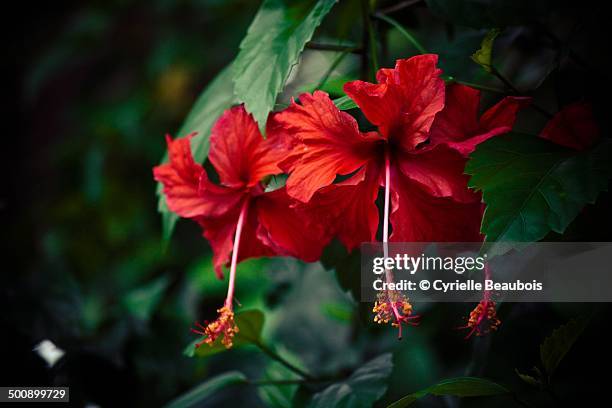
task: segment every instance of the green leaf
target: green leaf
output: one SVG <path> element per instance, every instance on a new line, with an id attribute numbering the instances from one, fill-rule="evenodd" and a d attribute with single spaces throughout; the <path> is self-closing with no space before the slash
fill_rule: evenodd
<path id="1" fill-rule="evenodd" d="M 232 349 L 246 345 L 259 343 L 261 340 L 261 334 L 263 327 L 265 318 L 263 313 L 258 310 L 247 310 L 235 314 L 235 322 L 240 331 L 235 335 Z M 227 350 L 225 346 L 221 343 L 221 336 L 211 345 L 204 344 L 199 347 L 194 346 L 202 339 L 196 339 L 184 349 L 183 354 L 190 357 L 196 356 L 199 357 L 204 357 L 219 353 Z"/>
<path id="2" fill-rule="evenodd" d="M 521 373 L 516 368 L 515 371 L 517 375 L 521 380 L 530 385 L 536 387 L 541 388 L 542 384 L 541 380 L 530 375 Z"/>
<path id="3" fill-rule="evenodd" d="M 247 33 L 240 46 L 240 51 L 233 65 L 233 78 L 235 86 L 235 93 L 263 129 L 268 115 L 274 107 L 277 95 L 281 92 L 293 67 L 297 64 L 300 55 L 306 44 L 312 37 L 315 30 L 320 24 L 337 0 L 264 0 Z"/>
<path id="4" fill-rule="evenodd" d="M 499 35 L 500 31 L 499 29 L 493 29 L 488 31 L 483 40 L 480 47 L 471 57 L 472 60 L 481 66 L 484 70 L 488 72 L 492 72 L 492 55 L 493 45 L 496 38 Z"/>
<path id="5" fill-rule="evenodd" d="M 267 408 L 282 408 L 291 406 L 295 394 L 299 386 L 298 384 L 285 384 L 275 385 L 270 384 L 258 387 L 257 392 Z M 275 361 L 271 361 L 267 366 L 263 375 L 263 380 L 276 381 L 298 380 L 302 378 L 281 364 Z M 280 353 L 284 359 L 299 367 L 302 364 L 296 356 L 284 350 Z"/>
<path id="6" fill-rule="evenodd" d="M 561 326 L 553 331 L 551 335 L 544 340 L 540 347 L 540 357 L 545 370 L 549 378 L 551 377 L 561 361 L 584 330 L 588 323 L 588 319 L 572 319 L 566 324 Z"/>
<path id="7" fill-rule="evenodd" d="M 322 313 L 330 318 L 340 322 L 347 323 L 351 321 L 352 319 L 354 308 L 353 306 L 347 303 L 326 303 L 321 305 Z"/>
<path id="8" fill-rule="evenodd" d="M 163 297 L 164 292 L 170 282 L 166 276 L 163 276 L 144 286 L 131 291 L 123 298 L 123 304 L 126 310 L 138 319 L 147 321 Z"/>
<path id="9" fill-rule="evenodd" d="M 361 258 L 360 251 L 354 250 L 349 253 L 340 241 L 336 239 L 325 247 L 320 260 L 321 264 L 327 269 L 333 269 L 338 283 L 343 290 L 351 294 L 352 298 L 355 300 L 360 299 L 361 289 L 360 281 L 354 277 L 354 271 L 360 269 Z"/>
<path id="10" fill-rule="evenodd" d="M 305 92 L 312 93 L 317 90 L 320 90 L 327 93 L 332 97 L 336 96 L 339 97 L 335 100 L 340 100 L 345 96 L 343 88 L 346 83 L 351 81 L 355 79 L 355 78 L 347 76 L 339 76 L 327 79 L 324 83 L 319 82 L 306 84 L 298 89 L 297 95 Z"/>
<path id="11" fill-rule="evenodd" d="M 466 173 L 472 176 L 468 185 L 483 193 L 483 199 L 487 206 L 484 215 L 481 230 L 486 236 L 486 242 L 531 242 L 540 240 L 551 230 L 561 234 L 587 203 L 594 203 L 599 193 L 606 190 L 612 173 L 612 142 L 604 140 L 592 149 L 582 152 L 566 149 L 534 136 L 513 133 L 491 139 L 480 145 L 472 155 L 466 166 Z"/>
<path id="12" fill-rule="evenodd" d="M 447 379 L 425 389 L 412 394 L 407 395 L 399 400 L 389 405 L 388 408 L 401 408 L 409 406 L 419 399 L 427 395 L 467 397 L 496 395 L 510 393 L 508 389 L 498 384 L 486 379 L 473 377 L 459 377 L 457 378 Z"/>
<path id="13" fill-rule="evenodd" d="M 373 403 L 382 397 L 386 391 L 387 387 L 386 380 L 391 373 L 393 367 L 391 354 L 387 353 L 375 358 L 358 369 L 346 380 L 331 385 L 322 391 L 314 395 L 309 407 L 314 408 L 341 407 L 349 407 L 353 408 L 364 407 L 371 407 Z"/>
<path id="14" fill-rule="evenodd" d="M 231 79 L 231 67 L 228 66 L 218 74 L 214 80 L 206 87 L 198 98 L 180 129 L 174 137 L 183 137 L 195 131 L 199 135 L 191 139 L 191 144 L 192 153 L 197 163 L 203 163 L 207 157 L 209 145 L 210 130 L 217 119 L 224 111 L 236 103 L 233 86 Z M 178 216 L 170 211 L 167 207 L 162 190 L 163 186 L 158 182 L 157 193 L 159 197 L 158 210 L 162 215 L 163 238 L 167 242 L 171 236 Z M 162 160 L 163 164 L 167 159 L 167 153 Z"/>
<path id="15" fill-rule="evenodd" d="M 247 379 L 245 375 L 237 371 L 229 371 L 212 378 L 192 389 L 185 394 L 169 402 L 165 407 L 168 408 L 185 408 L 197 406 L 201 406 L 202 402 L 204 401 L 213 394 L 221 389 L 232 385 L 246 383 Z"/>
<path id="16" fill-rule="evenodd" d="M 265 319 L 263 312 L 256 310 L 250 310 L 236 314 L 236 323 L 239 327 L 240 332 L 236 335 L 240 340 L 246 343 L 257 343 L 261 341 L 261 335 Z"/>
<path id="17" fill-rule="evenodd" d="M 347 110 L 354 109 L 358 107 L 356 103 L 350 98 L 348 96 L 344 96 L 333 100 L 333 101 L 337 108 L 341 110 Z"/>

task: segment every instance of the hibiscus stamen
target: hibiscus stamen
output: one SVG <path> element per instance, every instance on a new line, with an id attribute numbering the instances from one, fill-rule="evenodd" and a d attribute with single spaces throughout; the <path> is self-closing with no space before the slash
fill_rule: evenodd
<path id="1" fill-rule="evenodd" d="M 497 330 L 501 323 L 501 320 L 497 317 L 496 310 L 496 304 L 494 301 L 483 299 L 478 304 L 470 313 L 466 326 L 459 327 L 459 329 L 470 329 L 468 333 L 465 337 L 465 339 L 469 339 L 473 335 L 482 336 Z"/>
<path id="2" fill-rule="evenodd" d="M 243 204 L 238 218 L 232 251 L 232 254 L 227 294 L 223 307 L 217 310 L 218 316 L 216 320 L 211 323 L 205 322 L 205 326 L 199 323 L 195 323 L 198 329 L 192 329 L 192 331 L 205 337 L 195 346 L 198 347 L 205 343 L 212 346 L 219 336 L 223 335 L 221 342 L 228 349 L 232 347 L 235 334 L 239 332 L 239 327 L 235 324 L 233 306 L 236 273 L 241 234 L 247 217 L 249 200 L 245 200 Z"/>
<path id="3" fill-rule="evenodd" d="M 398 328 L 398 339 L 402 339 L 402 324 L 414 325 L 418 325 L 419 315 L 411 316 L 413 308 L 406 296 L 396 291 L 387 290 L 383 293 L 379 293 L 378 298 L 373 308 L 373 313 L 375 313 L 374 322 L 381 324 L 385 324 L 393 320 L 392 326 Z M 383 231 L 383 250 L 385 260 L 389 255 L 388 244 L 389 238 L 389 219 L 390 197 L 390 161 L 388 147 L 385 151 L 385 193 L 384 208 Z M 385 276 L 387 283 L 393 283 L 393 274 L 391 270 L 385 268 Z"/>
<path id="4" fill-rule="evenodd" d="M 387 324 L 393 320 L 391 325 L 398 328 L 398 339 L 402 339 L 402 324 L 412 325 L 414 326 L 418 325 L 419 315 L 412 316 L 413 309 L 407 297 L 403 294 L 397 291 L 390 291 L 380 292 L 377 296 L 378 300 L 376 301 L 372 310 L 375 315 L 374 322 L 381 324 Z"/>
<path id="5" fill-rule="evenodd" d="M 501 320 L 497 317 L 496 308 L 496 303 L 491 300 L 491 293 L 489 290 L 485 290 L 483 294 L 483 298 L 473 310 L 471 311 L 466 325 L 458 328 L 461 329 L 470 329 L 465 339 L 469 339 L 472 335 L 481 336 L 488 334 L 492 331 L 496 331 L 501 324 Z M 485 265 L 484 273 L 485 275 L 485 280 L 491 279 L 491 273 L 488 265 Z"/>

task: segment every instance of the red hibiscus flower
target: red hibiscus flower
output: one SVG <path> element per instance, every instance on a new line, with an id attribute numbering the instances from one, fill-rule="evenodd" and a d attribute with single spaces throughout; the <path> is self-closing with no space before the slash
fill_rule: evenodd
<path id="1" fill-rule="evenodd" d="M 511 129 L 517 111 L 527 99 L 510 97 L 503 100 L 478 118 L 479 91 L 460 85 L 449 86 L 445 101 L 445 85 L 436 66 L 437 55 L 422 55 L 397 62 L 395 69 L 381 69 L 377 74 L 378 84 L 356 81 L 346 83 L 344 90 L 359 106 L 369 121 L 378 126 L 378 132 L 360 132 L 355 119 L 347 113 L 339 111 L 324 92 L 300 95 L 300 105 L 294 102 L 285 110 L 273 116 L 268 124 L 268 133 L 284 141 L 289 148 L 288 157 L 278 165 L 290 174 L 286 184 L 288 194 L 303 202 L 308 202 L 336 221 L 335 229 L 349 250 L 365 241 L 373 241 L 378 227 L 378 212 L 374 203 L 380 186 L 387 186 L 392 196 L 390 220 L 393 230 L 390 241 L 479 241 L 480 197 L 467 188 L 467 176 L 463 174 L 465 157 L 480 142 Z M 340 183 L 332 184 L 338 176 L 350 176 Z"/>
<path id="2" fill-rule="evenodd" d="M 379 222 L 375 203 L 381 186 L 385 187 L 383 242 L 478 241 L 482 239 L 479 230 L 483 207 L 480 196 L 467 188 L 467 176 L 463 174 L 467 154 L 480 142 L 510 129 L 523 99 L 507 98 L 478 118 L 479 93 L 467 87 L 452 85 L 445 100 L 445 85 L 437 66 L 437 55 L 423 55 L 397 61 L 395 69 L 382 69 L 378 71 L 376 84 L 359 81 L 348 82 L 344 87 L 345 93 L 355 101 L 369 121 L 378 127 L 378 132 L 361 132 L 355 119 L 347 113 L 339 111 L 324 92 L 300 95 L 300 105 L 294 102 L 285 110 L 274 115 L 268 123 L 268 133 L 283 141 L 288 150 L 288 157 L 278 165 L 290 174 L 286 186 L 288 194 L 303 202 L 307 202 L 309 210 L 323 219 L 349 250 L 366 241 L 374 241 Z M 397 325 L 407 320 L 399 308 L 392 308 Z M 343 181 L 333 184 L 339 175 L 345 177 Z M 389 222 L 393 232 L 389 238 Z"/>
<path id="3" fill-rule="evenodd" d="M 211 182 L 202 166 L 194 162 L 190 148 L 190 136 L 174 140 L 167 136 L 169 162 L 154 168 L 154 178 L 163 184 L 167 204 L 170 210 L 185 218 L 193 219 L 201 225 L 214 253 L 213 259 L 215 270 L 219 278 L 223 278 L 222 266 L 230 264 L 230 273 L 227 298 L 223 307 L 219 309 L 219 319 L 195 332 L 205 336 L 204 342 L 211 344 L 223 333 L 223 344 L 231 348 L 233 335 L 238 330 L 234 323 L 233 298 L 237 263 L 246 258 L 277 255 L 293 256 L 306 261 L 316 261 L 320 256 L 324 242 L 321 238 L 321 229 L 307 219 L 300 210 L 291 208 L 293 200 L 287 194 L 284 188 L 266 193 L 264 180 L 268 176 L 281 173 L 277 165 L 284 153 L 275 147 L 279 143 L 273 138 L 263 139 L 255 122 L 241 105 L 227 111 L 220 117 L 211 131 L 209 159 L 219 176 L 220 186 Z"/>
<path id="4" fill-rule="evenodd" d="M 592 146 L 600 138 L 600 132 L 593 115 L 592 109 L 590 104 L 583 102 L 578 102 L 566 106 L 556 114 L 547 124 L 540 134 L 540 137 L 569 148 L 577 150 L 584 150 Z"/>
<path id="5" fill-rule="evenodd" d="M 513 127 L 518 111 L 528 105 L 532 98 L 525 97 L 506 97 L 492 107 L 487 110 L 479 117 L 479 109 L 481 96 L 479 90 L 460 84 L 451 84 L 446 89 L 446 100 L 444 109 L 437 115 L 430 132 L 430 143 L 435 144 L 443 144 L 466 156 L 475 150 L 476 146 L 492 137 L 509 132 Z"/>

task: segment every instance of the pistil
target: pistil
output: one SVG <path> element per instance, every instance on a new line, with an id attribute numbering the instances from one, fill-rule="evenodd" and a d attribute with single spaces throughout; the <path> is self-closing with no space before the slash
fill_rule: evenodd
<path id="1" fill-rule="evenodd" d="M 379 295 L 379 299 L 375 304 L 373 310 L 375 316 L 374 321 L 378 323 L 387 323 L 393 318 L 392 326 L 398 327 L 398 338 L 402 339 L 402 323 L 416 325 L 418 316 L 410 316 L 412 313 L 412 307 L 406 296 L 396 291 L 387 290 Z M 390 187 L 391 183 L 390 174 L 390 156 L 388 146 L 385 150 L 385 191 L 384 208 L 383 231 L 383 253 L 385 259 L 389 257 L 389 250 L 388 246 L 389 240 Z M 385 269 L 385 278 L 387 283 L 393 283 L 393 272 L 389 269 Z"/>
<path id="2" fill-rule="evenodd" d="M 240 331 L 234 320 L 233 303 L 235 287 L 235 282 L 241 236 L 248 213 L 249 200 L 247 198 L 242 205 L 237 222 L 233 245 L 227 294 L 223 307 L 217 310 L 218 314 L 218 318 L 211 323 L 205 322 L 205 326 L 196 322 L 197 329 L 192 329 L 193 332 L 201 335 L 205 337 L 195 346 L 198 347 L 205 343 L 212 346 L 219 336 L 223 336 L 221 342 L 227 348 L 232 348 L 234 335 Z"/>
<path id="3" fill-rule="evenodd" d="M 478 304 L 471 312 L 466 325 L 459 329 L 469 329 L 469 331 L 465 338 L 468 339 L 473 335 L 480 336 L 484 335 L 492 331 L 496 331 L 501 323 L 500 319 L 497 317 L 495 301 L 491 300 L 491 292 L 485 289 L 482 300 Z M 484 270 L 485 280 L 491 280 L 491 274 L 488 263 Z"/>

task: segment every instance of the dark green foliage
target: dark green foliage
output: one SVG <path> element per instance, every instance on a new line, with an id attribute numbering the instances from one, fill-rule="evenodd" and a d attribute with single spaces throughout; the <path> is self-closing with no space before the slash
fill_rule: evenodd
<path id="1" fill-rule="evenodd" d="M 456 330 L 470 307 L 463 305 L 414 305 L 424 320 L 398 343 L 395 329 L 372 324 L 371 304 L 359 303 L 359 253 L 331 247 L 320 263 L 308 265 L 289 259 L 249 260 L 238 265 L 236 316 L 240 331 L 232 351 L 218 345 L 192 348 L 201 338 L 189 331 L 195 321 L 212 320 L 225 295 L 226 281 L 216 280 L 211 265 L 211 252 L 196 224 L 177 220 L 156 194 L 150 169 L 164 157 L 166 132 L 177 138 L 197 131 L 191 143 L 195 157 L 215 177 L 207 158 L 210 127 L 225 108 L 243 101 L 262 126 L 269 112 L 282 108 L 303 89 L 313 90 L 322 80 L 339 108 L 357 117 L 363 131 L 369 130 L 355 104 L 341 92 L 344 82 L 362 77 L 371 62 L 361 51 L 376 49 L 381 68 L 425 50 L 440 54 L 440 66 L 453 78 L 483 85 L 483 108 L 508 93 L 505 85 L 470 60 L 490 28 L 504 28 L 503 34 L 476 59 L 495 66 L 551 113 L 576 100 L 591 101 L 603 136 L 599 144 L 584 152 L 569 151 L 532 136 L 512 134 L 486 142 L 472 155 L 467 170 L 488 206 L 483 227 L 489 241 L 529 241 L 553 238 L 577 240 L 611 240 L 610 195 L 603 193 L 609 186 L 611 160 L 609 111 L 607 32 L 610 16 L 594 5 L 543 0 L 426 0 L 371 20 L 377 41 L 365 45 L 360 0 L 238 1 L 56 2 L 45 5 L 15 4 L 17 15 L 10 15 L 9 52 L 9 86 L 17 94 L 8 100 L 17 112 L 9 117 L 17 129 L 6 131 L 8 167 L 0 207 L 3 218 L 6 257 L 0 284 L 3 371 L 0 385 L 69 385 L 74 405 L 125 406 L 332 406 L 447 405 L 446 396 L 456 396 L 458 406 L 516 406 L 515 393 L 534 407 L 551 405 L 553 390 L 569 405 L 588 406 L 590 390 L 604 389 L 607 376 L 595 376 L 590 366 L 608 367 L 608 337 L 587 331 L 582 320 L 567 321 L 581 310 L 601 309 L 593 328 L 608 328 L 610 312 L 606 305 L 502 305 L 500 333 L 466 342 Z M 536 136 L 548 118 L 528 108 L 519 116 L 519 130 Z M 33 349 L 46 338 L 66 353 L 52 368 Z M 379 0 L 375 13 L 401 2 Z"/>

